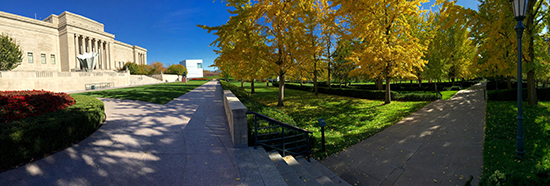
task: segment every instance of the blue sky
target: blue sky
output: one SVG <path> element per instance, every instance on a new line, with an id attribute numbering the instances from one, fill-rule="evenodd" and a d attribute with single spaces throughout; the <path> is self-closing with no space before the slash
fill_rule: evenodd
<path id="1" fill-rule="evenodd" d="M 220 0 L 173 0 L 76 0 L 72 1 L 62 0 L 2 0 L 0 11 L 6 12 L 27 17 L 43 20 L 52 14 L 58 15 L 65 11 L 75 13 L 99 22 L 105 25 L 105 31 L 115 35 L 115 39 L 132 45 L 137 45 L 147 49 L 147 62 L 160 61 L 167 66 L 186 59 L 203 59 L 204 67 L 210 70 L 214 69 L 209 67 L 217 56 L 213 51 L 214 47 L 208 47 L 217 37 L 196 26 L 197 24 L 215 26 L 226 23 L 230 16 L 224 3 Z M 457 4 L 477 10 L 478 0 L 458 0 Z M 432 0 L 423 6 L 428 8 L 436 0 Z"/>

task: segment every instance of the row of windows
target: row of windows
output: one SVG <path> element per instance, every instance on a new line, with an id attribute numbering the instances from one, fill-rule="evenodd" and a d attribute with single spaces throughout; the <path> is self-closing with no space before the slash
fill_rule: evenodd
<path id="1" fill-rule="evenodd" d="M 34 59 L 33 54 L 32 52 L 28 52 L 27 55 L 28 63 L 34 63 Z M 42 64 L 46 64 L 47 63 L 47 59 L 46 54 L 41 54 L 41 62 Z M 50 60 L 51 64 L 55 64 L 56 62 L 55 58 L 55 54 L 51 54 L 50 56 Z"/>

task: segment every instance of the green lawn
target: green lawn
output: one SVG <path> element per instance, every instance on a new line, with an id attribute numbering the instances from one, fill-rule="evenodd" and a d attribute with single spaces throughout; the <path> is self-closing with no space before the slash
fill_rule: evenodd
<path id="1" fill-rule="evenodd" d="M 441 91 L 443 101 L 444 100 L 448 100 L 459 91 Z"/>
<path id="2" fill-rule="evenodd" d="M 539 106 L 524 106 L 524 125 L 525 147 L 526 156 L 523 160 L 515 158 L 517 121 L 517 113 L 516 102 L 502 101 L 488 101 L 486 109 L 486 119 L 485 138 L 483 156 L 484 163 L 482 181 L 486 185 L 496 185 L 506 183 L 505 185 L 550 185 L 550 102 L 539 102 Z M 524 105 L 528 104 L 524 101 Z"/>
<path id="3" fill-rule="evenodd" d="M 96 97 L 111 98 L 124 99 L 144 101 L 154 103 L 161 104 L 165 104 L 178 97 L 204 84 L 209 81 L 190 81 L 187 83 L 175 82 L 169 83 L 165 83 L 132 87 L 106 90 L 94 91 L 80 93 L 70 94 L 73 95 L 83 95 Z"/>
<path id="4" fill-rule="evenodd" d="M 339 96 L 322 94 L 315 96 L 314 93 L 304 91 L 289 89 L 285 89 L 285 107 L 277 107 L 279 109 L 292 117 L 296 121 L 297 126 L 314 132 L 314 135 L 317 140 L 313 149 L 315 157 L 323 158 L 347 148 L 381 131 L 428 104 L 428 101 L 421 101 L 417 102 L 409 101 L 405 102 L 395 101 L 387 105 L 383 105 L 384 101 L 376 101 Z M 264 83 L 255 83 L 256 93 L 251 97 L 269 106 L 275 107 L 277 105 L 278 87 L 266 87 Z M 324 118 L 329 126 L 325 130 L 326 140 L 326 152 L 320 152 L 321 144 L 321 134 L 319 125 L 317 121 L 320 118 Z M 246 90 L 250 91 L 250 83 L 245 83 Z M 240 82 L 232 82 L 232 84 L 240 87 Z"/>

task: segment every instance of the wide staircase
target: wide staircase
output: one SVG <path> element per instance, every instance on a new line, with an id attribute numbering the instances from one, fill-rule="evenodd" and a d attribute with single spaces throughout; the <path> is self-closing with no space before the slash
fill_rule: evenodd
<path id="1" fill-rule="evenodd" d="M 141 85 L 150 84 L 161 83 L 163 82 L 159 80 L 148 76 L 146 75 L 131 75 L 130 80 L 130 85 Z"/>
<path id="2" fill-rule="evenodd" d="M 255 185 L 278 186 L 282 185 L 297 186 L 307 186 L 312 185 L 317 186 L 326 186 L 333 185 L 337 186 L 344 185 L 350 185 L 314 159 L 310 157 L 310 134 L 313 132 L 284 123 L 254 112 L 247 112 L 247 114 L 254 114 L 255 118 L 254 139 L 254 143 L 255 147 L 237 148 L 235 153 L 241 174 L 241 183 L 244 185 Z M 267 153 L 265 149 L 269 149 Z"/>

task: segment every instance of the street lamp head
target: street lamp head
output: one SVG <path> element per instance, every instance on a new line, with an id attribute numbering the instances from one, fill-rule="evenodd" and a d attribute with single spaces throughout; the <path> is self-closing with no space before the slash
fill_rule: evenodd
<path id="1" fill-rule="evenodd" d="M 528 1 L 529 0 L 514 0 L 513 3 L 513 7 L 514 15 L 516 20 L 521 21 L 525 18 L 526 12 L 526 8 Z"/>

